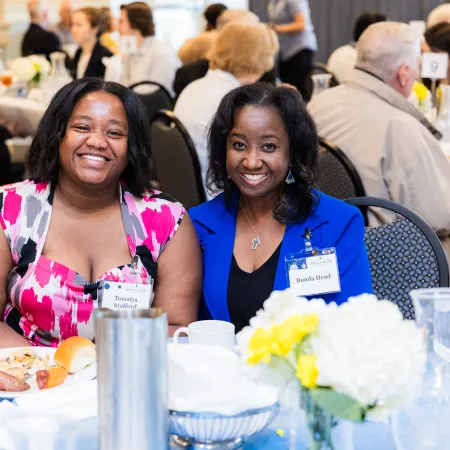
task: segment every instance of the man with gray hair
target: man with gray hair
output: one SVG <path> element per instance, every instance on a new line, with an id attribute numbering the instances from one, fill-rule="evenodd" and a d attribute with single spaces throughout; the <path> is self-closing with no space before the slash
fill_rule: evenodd
<path id="1" fill-rule="evenodd" d="M 358 42 L 356 67 L 346 83 L 318 94 L 309 105 L 309 110 L 316 122 L 320 136 L 328 139 L 338 146 L 349 158 L 360 175 L 367 195 L 392 200 L 408 207 L 424 218 L 443 238 L 450 235 L 450 163 L 439 144 L 440 134 L 407 99 L 419 74 L 420 56 L 419 42 L 415 40 L 409 25 L 392 22 L 382 22 L 370 26 L 363 34 Z M 383 210 L 368 218 L 372 225 L 395 220 L 395 216 Z"/>
<path id="2" fill-rule="evenodd" d="M 28 0 L 27 4 L 31 22 L 29 27 L 23 38 L 22 45 L 22 56 L 27 56 L 35 54 L 45 54 L 48 58 L 51 53 L 60 50 L 61 45 L 59 39 L 56 34 L 48 30 L 48 13 L 45 2 L 38 0 Z"/>

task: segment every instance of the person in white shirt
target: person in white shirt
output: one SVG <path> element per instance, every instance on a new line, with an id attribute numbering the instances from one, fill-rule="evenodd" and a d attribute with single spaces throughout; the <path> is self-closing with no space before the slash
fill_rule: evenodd
<path id="1" fill-rule="evenodd" d="M 235 23 L 227 25 L 219 32 L 210 57 L 209 69 L 206 76 L 191 83 L 182 92 L 175 106 L 174 112 L 186 128 L 194 142 L 200 162 L 203 180 L 205 181 L 207 166 L 207 128 L 217 110 L 222 99 L 231 90 L 244 84 L 251 84 L 260 79 L 263 74 L 273 68 L 275 63 L 275 57 L 279 48 L 278 40 L 274 31 L 264 24 L 251 25 Z"/>
<path id="2" fill-rule="evenodd" d="M 407 99 L 419 74 L 420 56 L 419 44 L 409 25 L 393 22 L 385 22 L 372 25 L 365 31 L 358 42 L 356 67 L 346 83 L 318 94 L 307 106 L 318 127 L 319 135 L 333 142 L 347 155 L 360 175 L 367 195 L 391 200 L 404 205 L 417 213 L 443 238 L 448 238 L 450 230 L 450 162 L 439 145 L 440 134 Z M 369 216 L 371 226 L 396 219 L 395 215 L 387 214 L 385 210 L 379 210 L 375 216 Z"/>
<path id="3" fill-rule="evenodd" d="M 134 2 L 127 5 L 122 4 L 118 30 L 121 36 L 135 36 L 137 45 L 137 51 L 133 53 L 122 55 L 123 59 L 122 73 L 120 79 L 120 83 L 128 87 L 133 84 L 143 81 L 153 81 L 162 85 L 173 95 L 172 87 L 175 73 L 180 64 L 175 52 L 170 49 L 164 42 L 160 41 L 155 38 L 155 26 L 151 9 L 145 2 Z"/>
<path id="4" fill-rule="evenodd" d="M 340 47 L 333 52 L 328 60 L 327 65 L 328 68 L 333 74 L 339 83 L 346 81 L 354 69 L 357 56 L 356 44 L 363 33 L 369 26 L 375 23 L 387 21 L 387 17 L 385 14 L 374 12 L 365 12 L 356 20 L 353 32 L 353 41 L 346 45 Z"/>

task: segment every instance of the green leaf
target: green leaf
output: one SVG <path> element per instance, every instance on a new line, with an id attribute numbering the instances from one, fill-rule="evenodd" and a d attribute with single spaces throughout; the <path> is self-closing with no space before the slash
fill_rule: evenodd
<path id="1" fill-rule="evenodd" d="M 344 394 L 339 393 L 331 389 L 323 388 L 318 388 L 316 389 L 311 389 L 309 392 L 310 397 L 316 405 L 336 418 L 340 419 L 349 420 L 356 422 L 361 422 L 364 420 L 367 410 L 367 408 Z"/>

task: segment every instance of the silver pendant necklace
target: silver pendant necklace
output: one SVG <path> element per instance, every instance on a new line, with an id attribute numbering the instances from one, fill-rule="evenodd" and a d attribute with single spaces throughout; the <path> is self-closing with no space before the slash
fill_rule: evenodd
<path id="1" fill-rule="evenodd" d="M 267 227 L 271 222 L 274 218 L 274 215 L 272 215 L 271 219 L 268 221 L 260 233 L 256 231 L 247 214 L 241 203 L 239 203 L 242 210 L 247 220 L 250 225 L 256 236 L 255 237 L 252 241 L 252 250 L 256 250 L 257 248 L 261 243 L 260 237 Z"/>

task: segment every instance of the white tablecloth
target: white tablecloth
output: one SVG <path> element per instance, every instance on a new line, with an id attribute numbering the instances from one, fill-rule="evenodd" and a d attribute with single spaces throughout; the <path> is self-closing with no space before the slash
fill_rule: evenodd
<path id="1" fill-rule="evenodd" d="M 23 98 L 3 96 L 0 96 L 0 120 L 5 120 L 9 122 L 17 122 L 19 125 L 19 133 L 22 135 L 35 135 L 38 124 L 48 106 L 46 104 Z"/>

